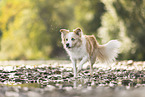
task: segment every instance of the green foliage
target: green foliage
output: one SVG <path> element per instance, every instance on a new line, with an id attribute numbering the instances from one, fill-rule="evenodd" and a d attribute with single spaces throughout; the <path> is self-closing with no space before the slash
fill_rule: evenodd
<path id="1" fill-rule="evenodd" d="M 112 0 L 106 1 L 108 0 L 102 0 L 103 2 L 106 6 L 107 11 L 102 18 L 102 26 L 100 29 L 99 35 L 103 38 L 102 41 L 106 40 L 105 41 L 105 42 L 111 39 L 120 39 L 118 40 L 122 41 L 122 53 L 120 57 L 120 59 L 126 59 L 141 60 L 145 60 L 145 49 L 144 51 L 145 37 L 144 39 L 145 33 L 144 34 L 145 28 L 145 10 L 144 12 L 145 6 L 145 2 L 142 1 L 144 0 L 136 0 L 138 1 L 130 0 Z"/>
<path id="2" fill-rule="evenodd" d="M 136 1 L 128 0 L 125 1 L 119 0 L 115 2 L 114 1 L 113 5 L 119 18 L 123 21 L 126 28 L 126 31 L 127 35 L 133 43 L 134 45 L 135 43 L 135 47 L 131 50 L 130 49 L 129 55 L 130 53 L 130 58 L 136 60 L 145 60 L 145 49 L 144 51 L 145 45 L 144 47 L 145 41 L 145 37 L 144 39 L 145 33 L 144 34 L 145 28 L 145 1 L 141 0 L 134 0 Z"/>
<path id="3" fill-rule="evenodd" d="M 145 40 L 144 35 L 145 37 L 145 10 L 144 12 L 145 6 L 145 2 L 142 0 L 83 0 L 0 0 L 0 34 L 1 44 L 0 59 L 41 59 L 58 58 L 62 58 L 67 57 L 61 43 L 60 35 L 59 30 L 63 28 L 72 30 L 77 27 L 81 27 L 85 34 L 94 34 L 99 42 L 100 43 L 105 43 L 112 39 L 117 39 L 122 42 L 121 53 L 118 59 L 128 59 L 141 60 L 145 60 L 145 52 L 144 48 Z"/>
<path id="4" fill-rule="evenodd" d="M 105 10 L 105 5 L 99 0 L 80 0 L 77 4 L 77 6 L 75 8 L 75 15 L 77 22 L 77 23 L 81 23 L 79 25 L 83 28 L 85 33 L 87 34 L 91 34 L 95 33 L 94 34 L 98 39 L 97 35 L 97 31 L 98 29 L 101 25 L 101 16 L 104 14 Z"/>

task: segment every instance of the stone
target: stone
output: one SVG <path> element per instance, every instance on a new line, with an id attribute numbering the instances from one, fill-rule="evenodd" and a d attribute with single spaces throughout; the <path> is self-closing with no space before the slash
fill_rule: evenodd
<path id="1" fill-rule="evenodd" d="M 123 81 L 122 79 L 122 85 L 126 86 L 130 84 L 129 83 L 132 81 L 128 79 L 124 79 Z"/>
<path id="2" fill-rule="evenodd" d="M 52 91 L 56 89 L 55 86 L 49 85 L 48 85 L 43 89 L 46 91 Z"/>
<path id="3" fill-rule="evenodd" d="M 63 87 L 64 90 L 68 91 L 72 91 L 73 88 L 71 87 Z"/>
<path id="4" fill-rule="evenodd" d="M 28 97 L 41 97 L 43 96 L 39 93 L 32 91 L 28 91 L 27 94 Z"/>
<path id="5" fill-rule="evenodd" d="M 5 96 L 10 97 L 19 97 L 19 93 L 12 91 L 6 91 L 5 94 Z"/>
<path id="6" fill-rule="evenodd" d="M 29 90 L 28 87 L 24 87 L 21 89 L 25 92 L 27 92 Z"/>

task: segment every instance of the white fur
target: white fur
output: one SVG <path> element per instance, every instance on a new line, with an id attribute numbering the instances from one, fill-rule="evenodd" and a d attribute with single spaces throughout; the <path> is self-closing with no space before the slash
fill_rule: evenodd
<path id="1" fill-rule="evenodd" d="M 73 67 L 74 71 L 73 69 L 74 73 L 74 77 L 78 76 L 77 75 L 77 72 L 76 67 L 77 63 L 76 65 L 78 59 L 82 59 L 79 64 L 78 71 L 82 69 L 82 65 L 87 61 L 88 61 L 88 58 L 89 56 L 86 49 L 86 40 L 84 36 L 82 34 L 81 38 L 82 40 L 82 45 L 80 47 L 68 48 L 70 49 L 66 48 L 65 48 L 70 57 L 71 61 L 72 61 Z M 67 40 L 70 40 L 71 40 L 72 33 L 70 33 L 68 34 L 68 38 L 71 38 Z M 70 45 L 72 43 L 69 41 Z"/>
<path id="2" fill-rule="evenodd" d="M 82 34 L 81 40 L 82 38 L 82 45 L 79 47 L 69 48 L 71 49 L 66 48 L 66 50 L 70 57 L 74 59 L 78 59 L 82 58 L 86 56 L 88 56 L 88 54 L 86 48 L 86 40 L 84 36 Z M 71 36 L 71 35 L 71 33 L 69 33 L 68 36 Z M 70 38 L 70 39 L 67 40 L 71 40 L 71 38 L 71 37 Z M 69 42 L 70 44 L 72 43 L 70 42 Z"/>
<path id="3" fill-rule="evenodd" d="M 109 62 L 111 62 L 115 61 L 115 58 L 117 58 L 119 52 L 119 48 L 121 44 L 119 41 L 115 40 L 113 40 L 109 41 L 106 45 L 105 43 L 106 49 L 106 55 L 108 56 L 109 60 Z"/>
<path id="4" fill-rule="evenodd" d="M 84 36 L 82 32 L 77 33 L 78 36 L 79 34 L 82 41 L 82 43 L 79 47 L 77 46 L 78 47 L 73 47 L 72 44 L 72 40 L 71 40 L 74 34 L 77 34 L 73 32 L 69 32 L 68 30 L 63 29 L 61 30 L 62 34 L 62 42 L 64 46 L 65 49 L 69 55 L 73 65 L 74 77 L 78 76 L 77 75 L 77 73 L 76 64 L 78 59 L 81 59 L 80 64 L 79 62 L 78 70 L 81 70 L 82 66 L 85 62 L 89 60 L 91 65 L 90 66 L 90 75 L 94 74 L 93 73 L 93 67 L 94 61 L 91 60 L 96 58 L 101 62 L 105 62 L 109 63 L 113 61 L 114 61 L 118 54 L 119 53 L 118 50 L 120 46 L 120 42 L 116 40 L 112 40 L 107 43 L 108 44 L 102 45 L 97 44 L 96 43 L 97 47 L 93 53 L 94 54 L 96 54 L 94 55 L 96 56 L 92 55 L 90 57 L 89 52 L 86 51 L 88 50 L 86 44 L 87 41 L 85 36 Z M 68 40 L 64 44 L 64 40 L 63 36 L 66 32 L 67 33 L 66 36 Z M 70 48 L 68 48 L 67 49 L 66 44 L 69 43 Z M 77 31 L 81 31 L 80 29 Z M 93 39 L 92 42 L 94 41 Z M 97 42 L 96 39 L 95 41 Z"/>
<path id="5" fill-rule="evenodd" d="M 68 41 L 65 43 L 69 43 L 70 47 L 72 47 L 72 43 L 71 38 L 72 37 L 74 33 L 73 32 L 69 32 L 71 33 L 67 34 Z"/>
<path id="6" fill-rule="evenodd" d="M 98 52 L 98 58 L 100 62 L 103 62 L 110 63 L 116 60 L 115 57 L 116 59 L 119 52 L 119 48 L 121 45 L 122 44 L 118 41 L 116 40 L 112 40 L 107 43 L 103 45 L 101 45 L 105 48 L 103 49 L 98 49 L 101 54 L 102 55 L 103 55 L 103 57 L 101 56 L 100 58 L 99 54 L 100 55 Z"/>

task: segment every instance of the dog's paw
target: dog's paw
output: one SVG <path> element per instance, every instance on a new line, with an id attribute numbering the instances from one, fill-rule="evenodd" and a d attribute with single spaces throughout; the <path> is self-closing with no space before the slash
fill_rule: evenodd
<path id="1" fill-rule="evenodd" d="M 83 69 L 79 66 L 77 71 L 79 72 Z"/>
<path id="2" fill-rule="evenodd" d="M 79 73 L 82 71 L 80 70 L 76 71 Z"/>
<path id="3" fill-rule="evenodd" d="M 84 69 L 81 69 L 77 70 L 77 73 L 81 73 L 85 70 Z"/>
<path id="4" fill-rule="evenodd" d="M 82 70 L 78 68 L 77 72 L 80 73 L 81 71 Z"/>

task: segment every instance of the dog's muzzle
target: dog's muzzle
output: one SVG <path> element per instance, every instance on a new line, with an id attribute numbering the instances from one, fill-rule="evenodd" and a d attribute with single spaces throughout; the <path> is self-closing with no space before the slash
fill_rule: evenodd
<path id="1" fill-rule="evenodd" d="M 71 48 L 68 42 L 66 45 L 67 48 Z"/>

